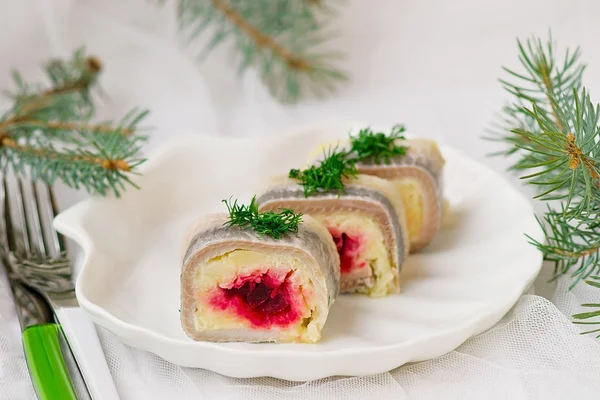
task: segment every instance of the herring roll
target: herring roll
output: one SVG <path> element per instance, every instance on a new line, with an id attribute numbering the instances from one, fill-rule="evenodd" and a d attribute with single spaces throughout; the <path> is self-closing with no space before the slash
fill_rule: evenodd
<path id="1" fill-rule="evenodd" d="M 260 195 L 258 201 L 260 211 L 270 211 L 286 208 L 311 216 L 325 225 L 334 241 L 340 256 L 340 291 L 364 293 L 376 297 L 400 292 L 399 273 L 408 253 L 409 244 L 402 201 L 393 184 L 377 177 L 364 175 L 344 180 L 344 188 L 342 192 L 332 190 L 315 192 L 309 196 L 305 195 L 304 189 L 297 181 L 288 178 L 275 180 L 269 189 Z"/>
<path id="2" fill-rule="evenodd" d="M 347 150 L 357 160 L 355 165 L 358 173 L 377 176 L 390 181 L 395 184 L 403 200 L 406 211 L 406 217 L 411 245 L 411 252 L 415 252 L 426 247 L 440 230 L 446 205 L 443 196 L 443 189 L 442 180 L 445 161 L 435 141 L 427 139 L 407 139 L 400 135 L 403 131 L 403 127 L 397 126 L 392 129 L 391 134 L 375 133 L 367 127 L 348 139 L 337 142 L 337 145 Z M 319 146 L 309 157 L 309 164 L 313 163 L 317 158 L 330 143 Z"/>
<path id="3" fill-rule="evenodd" d="M 194 225 L 185 246 L 181 279 L 181 323 L 186 334 L 195 340 L 218 341 L 273 342 L 298 342 L 313 343 L 319 340 L 331 306 L 334 302 L 339 290 L 339 258 L 335 243 L 324 226 L 309 216 L 298 217 L 295 229 L 287 229 L 284 225 L 284 232 L 267 221 L 259 229 L 253 222 L 235 224 L 224 214 L 202 218 Z M 256 206 L 254 201 L 246 210 Z M 280 214 L 270 213 L 274 217 Z"/>
<path id="4" fill-rule="evenodd" d="M 408 226 L 411 244 L 411 251 L 415 252 L 427 246 L 439 231 L 442 223 L 444 205 L 442 179 L 444 160 L 435 141 L 424 139 L 413 139 L 409 140 L 398 141 L 399 145 L 406 146 L 406 154 L 392 157 L 389 164 L 375 163 L 373 159 L 363 160 L 355 165 L 360 173 L 377 176 L 390 181 L 396 185 L 405 205 Z"/>

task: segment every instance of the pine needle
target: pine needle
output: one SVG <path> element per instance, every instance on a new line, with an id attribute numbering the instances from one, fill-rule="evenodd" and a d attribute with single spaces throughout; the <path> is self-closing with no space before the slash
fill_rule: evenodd
<path id="1" fill-rule="evenodd" d="M 16 92 L 7 94 L 13 101 L 13 105 L 0 119 L 0 165 L 4 168 L 9 168 L 18 173 L 28 172 L 51 185 L 58 180 L 73 188 L 82 188 L 93 194 L 107 195 L 110 191 L 118 197 L 126 185 L 135 186 L 128 175 L 136 172 L 137 167 L 146 160 L 138 156 L 145 138 L 136 132 L 137 126 L 148 113 L 134 110 L 118 123 L 107 122 L 99 123 L 89 122 L 95 111 L 93 91 L 103 65 L 96 57 L 87 57 L 83 49 L 77 49 L 70 60 L 52 60 L 44 65 L 51 87 L 27 83 L 18 72 L 12 71 Z"/>
<path id="2" fill-rule="evenodd" d="M 539 241 L 529 238 L 531 243 L 543 252 L 545 260 L 555 263 L 554 279 L 567 274 L 573 279 L 570 288 L 583 281 L 593 287 L 600 288 L 600 248 L 600 126 L 600 106 L 592 102 L 589 92 L 583 86 L 581 79 L 586 66 L 580 62 L 580 50 L 567 51 L 561 61 L 556 58 L 552 38 L 544 44 L 540 38 L 532 38 L 524 42 L 517 42 L 520 53 L 521 71 L 504 68 L 510 78 L 501 80 L 502 85 L 513 98 L 513 103 L 504 108 L 500 121 L 491 131 L 490 139 L 505 143 L 508 147 L 497 154 L 516 157 L 511 169 L 515 171 L 529 170 L 521 179 L 539 187 L 539 193 L 535 198 L 545 201 L 562 201 L 560 207 L 555 208 L 548 205 L 546 213 L 537 220 L 544 231 L 545 240 Z M 573 315 L 574 320 L 588 319 L 600 316 L 600 310 Z M 600 324 L 600 321 L 575 323 Z M 600 308 L 597 304 L 587 306 Z"/>
<path id="3" fill-rule="evenodd" d="M 283 102 L 296 102 L 308 92 L 321 96 L 335 91 L 339 83 L 347 79 L 346 74 L 332 64 L 337 54 L 324 52 L 320 48 L 330 35 L 324 32 L 334 12 L 333 8 L 322 3 L 303 0 L 257 0 L 253 1 L 233 0 L 178 0 L 177 12 L 180 28 L 184 35 L 192 40 L 204 35 L 209 36 L 202 58 L 206 57 L 212 50 L 226 42 L 233 42 L 239 55 L 239 71 L 241 72 L 250 67 L 255 68 L 272 95 Z"/>

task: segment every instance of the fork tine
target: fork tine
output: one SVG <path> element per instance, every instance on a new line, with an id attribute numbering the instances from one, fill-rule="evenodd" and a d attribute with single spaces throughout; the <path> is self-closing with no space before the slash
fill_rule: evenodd
<path id="1" fill-rule="evenodd" d="M 50 223 L 50 230 L 52 233 L 52 238 L 57 254 L 60 254 L 67 251 L 66 245 L 63 236 L 57 232 L 54 228 L 52 224 L 54 218 L 58 213 L 58 209 L 56 199 L 51 185 L 47 185 L 47 189 L 48 193 L 49 201 L 45 202 L 48 209 L 48 214 L 51 220 Z"/>
<path id="2" fill-rule="evenodd" d="M 17 200 L 15 205 L 16 211 L 16 215 L 21 229 L 21 233 L 23 237 L 23 244 L 25 252 L 25 256 L 31 259 L 32 253 L 30 238 L 30 233 L 31 235 L 29 224 L 27 220 L 27 214 L 24 196 L 24 192 L 22 182 L 20 178 L 18 178 L 17 181 L 18 190 L 15 191 L 17 195 Z M 16 230 L 12 230 L 13 235 L 16 235 Z M 15 242 L 18 242 L 17 237 L 13 238 Z"/>
<path id="3" fill-rule="evenodd" d="M 5 225 L 4 226 L 3 238 L 8 249 L 16 249 L 16 243 L 14 243 L 14 237 L 10 233 L 14 229 L 11 217 L 11 213 L 10 200 L 8 188 L 8 183 L 6 174 L 3 174 L 4 204 L 3 216 Z"/>
<path id="4" fill-rule="evenodd" d="M 32 179 L 31 183 L 32 197 L 32 219 L 33 236 L 36 240 L 36 245 L 40 255 L 45 256 L 49 256 L 46 249 L 45 240 L 44 241 L 45 236 L 43 230 L 43 212 L 40 206 L 40 203 L 38 193 L 35 182 Z"/>

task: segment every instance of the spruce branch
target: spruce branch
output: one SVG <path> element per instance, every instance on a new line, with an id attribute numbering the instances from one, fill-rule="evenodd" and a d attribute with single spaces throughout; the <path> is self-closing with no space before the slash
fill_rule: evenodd
<path id="1" fill-rule="evenodd" d="M 595 310 L 587 312 L 576 314 L 572 317 L 578 321 L 573 322 L 581 325 L 600 325 L 600 303 L 587 303 L 580 306 L 587 308 L 594 308 Z M 595 288 L 600 289 L 600 276 L 591 276 L 585 283 Z M 587 334 L 600 332 L 600 328 L 583 332 L 583 334 Z M 600 339 L 600 333 L 595 337 Z M 583 320 L 588 320 L 593 319 L 592 321 L 580 321 Z"/>
<path id="2" fill-rule="evenodd" d="M 560 132 L 552 113 L 548 113 L 535 103 L 529 108 L 523 108 L 524 113 L 536 121 L 539 131 L 528 131 L 520 128 L 512 129 L 512 133 L 525 139 L 515 144 L 518 149 L 528 152 L 528 157 L 520 159 L 515 165 L 516 170 L 535 169 L 535 172 L 520 177 L 541 188 L 536 198 L 544 200 L 566 200 L 568 207 L 564 210 L 573 218 L 584 212 L 589 212 L 595 201 L 598 201 L 598 144 L 595 139 L 600 133 L 597 123 L 600 115 L 598 108 L 592 104 L 589 94 L 583 89 L 579 95 L 574 89 L 572 94 L 574 108 L 558 108 L 561 123 L 569 133 Z M 551 103 L 558 105 L 552 96 Z"/>
<path id="3" fill-rule="evenodd" d="M 571 289 L 579 282 L 588 278 L 592 275 L 600 273 L 600 237 L 596 230 L 597 221 L 589 221 L 583 218 L 573 220 L 566 216 L 563 209 L 555 210 L 548 206 L 547 211 L 544 216 L 538 219 L 545 238 L 544 242 L 540 242 L 530 237 L 530 242 L 544 253 L 545 260 L 554 263 L 554 279 L 566 274 L 570 275 L 573 279 Z"/>
<path id="4" fill-rule="evenodd" d="M 32 176 L 51 184 L 59 180 L 74 188 L 83 188 L 90 192 L 105 195 L 110 191 L 118 196 L 129 185 L 135 186 L 129 177 L 144 160 L 138 156 L 145 137 L 136 133 L 138 123 L 146 116 L 148 112 L 134 110 L 128 114 L 117 124 L 111 122 L 93 123 L 89 120 L 94 115 L 94 100 L 93 91 L 102 67 L 100 61 L 94 57 L 87 57 L 83 49 L 75 51 L 70 61 L 54 60 L 44 65 L 51 87 L 26 83 L 18 72 L 12 72 L 17 91 L 7 94 L 14 104 L 0 119 L 0 161 L 3 168 L 10 168 L 19 173 L 30 172 Z"/>
<path id="5" fill-rule="evenodd" d="M 275 55 L 283 60 L 291 70 L 306 70 L 312 68 L 311 64 L 305 59 L 298 55 L 294 54 L 275 41 L 273 38 L 263 33 L 256 27 L 251 24 L 225 0 L 210 0 L 214 8 L 233 24 L 239 30 L 246 35 L 258 46 L 273 53 Z"/>
<path id="6" fill-rule="evenodd" d="M 517 44 L 519 51 L 519 60 L 523 71 L 517 71 L 511 68 L 503 67 L 508 76 L 500 81 L 505 90 L 513 97 L 513 101 L 504 108 L 497 121 L 488 131 L 488 139 L 501 142 L 507 145 L 504 151 L 496 153 L 496 155 L 518 155 L 521 159 L 530 157 L 530 151 L 520 151 L 518 145 L 529 142 L 529 138 L 513 131 L 519 129 L 534 133 L 541 133 L 536 117 L 531 113 L 531 108 L 534 103 L 541 118 L 552 120 L 557 131 L 565 133 L 566 124 L 560 110 L 573 108 L 573 93 L 579 93 L 582 86 L 581 78 L 586 66 L 580 62 L 581 53 L 579 48 L 572 52 L 567 50 L 561 61 L 557 59 L 552 38 L 545 44 L 538 38 L 533 37 L 523 42 L 517 39 Z"/>
<path id="7" fill-rule="evenodd" d="M 281 101 L 296 102 L 307 89 L 319 96 L 335 91 L 339 82 L 347 79 L 345 74 L 330 64 L 339 54 L 319 52 L 313 49 L 325 42 L 327 35 L 322 31 L 333 13 L 331 7 L 327 7 L 321 2 L 316 3 L 304 0 L 257 0 L 252 2 L 239 0 L 178 0 L 178 17 L 181 30 L 192 40 L 212 28 L 212 37 L 205 51 L 205 55 L 224 41 L 231 39 L 241 56 L 239 66 L 240 72 L 249 67 L 255 67 L 271 93 Z"/>
<path id="8" fill-rule="evenodd" d="M 97 133 L 111 134 L 115 129 L 108 124 L 92 124 L 85 122 L 74 121 L 70 122 L 66 121 L 52 121 L 34 120 L 21 119 L 17 120 L 0 122 L 0 129 L 10 129 L 18 127 L 27 127 L 51 130 L 72 131 L 88 131 Z M 120 133 L 126 136 L 135 132 L 131 129 L 123 128 Z"/>
<path id="9" fill-rule="evenodd" d="M 539 188 L 536 198 L 545 201 L 560 201 L 560 207 L 548 203 L 546 212 L 538 220 L 546 239 L 542 242 L 529 238 L 531 243 L 543 252 L 545 260 L 555 263 L 555 278 L 569 274 L 573 280 L 571 288 L 583 280 L 592 286 L 600 287 L 597 276 L 600 272 L 600 106 L 592 102 L 589 92 L 582 86 L 582 75 L 586 66 L 580 62 L 580 51 L 566 52 L 561 62 L 557 61 L 552 40 L 545 44 L 537 37 L 524 42 L 518 41 L 522 71 L 504 68 L 511 80 L 504 79 L 500 82 L 513 98 L 513 103 L 504 108 L 500 124 L 495 125 L 490 138 L 509 146 L 496 154 L 515 157 L 511 169 L 522 172 L 528 170 L 523 179 Z M 585 319 L 600 315 L 600 310 L 572 316 L 576 319 Z M 600 304 L 582 305 L 600 308 Z M 596 324 L 600 322 L 579 322 L 587 324 Z"/>

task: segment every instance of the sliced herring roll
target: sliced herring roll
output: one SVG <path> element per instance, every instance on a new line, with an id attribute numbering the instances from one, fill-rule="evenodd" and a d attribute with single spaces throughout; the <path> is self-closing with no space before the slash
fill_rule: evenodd
<path id="1" fill-rule="evenodd" d="M 356 165 L 358 172 L 365 174 L 374 175 L 393 182 L 401 195 L 406 208 L 407 221 L 411 243 L 411 251 L 417 251 L 427 246 L 438 232 L 441 226 L 445 203 L 444 205 L 442 178 L 443 168 L 445 162 L 437 145 L 434 141 L 425 139 L 413 139 L 411 140 L 398 140 L 397 145 L 406 146 L 406 154 L 394 157 L 390 160 L 390 164 L 376 163 L 371 159 L 363 160 Z"/>
<path id="2" fill-rule="evenodd" d="M 356 164 L 356 170 L 361 174 L 373 175 L 391 181 L 396 185 L 405 205 L 406 217 L 411 244 L 410 248 L 411 252 L 415 252 L 427 246 L 440 230 L 445 210 L 447 205 L 443 197 L 443 187 L 442 180 L 445 161 L 435 141 L 427 139 L 396 139 L 394 145 L 405 147 L 405 154 L 392 156 L 388 163 L 375 161 L 373 157 L 360 160 Z M 352 147 L 349 138 L 331 143 L 323 144 L 313 151 L 307 160 L 309 165 L 316 162 L 327 148 L 336 146 L 348 150 Z"/>
<path id="3" fill-rule="evenodd" d="M 344 180 L 345 191 L 340 194 L 336 191 L 324 191 L 305 197 L 303 189 L 295 180 L 281 177 L 274 179 L 269 188 L 258 197 L 259 211 L 275 211 L 282 208 L 287 208 L 310 215 L 324 224 L 333 238 L 340 256 L 341 292 L 361 292 L 377 297 L 400 292 L 398 274 L 408 254 L 408 240 L 403 203 L 394 185 L 387 181 L 374 176 L 358 175 L 357 177 Z"/>
<path id="4" fill-rule="evenodd" d="M 300 342 L 313 343 L 319 340 L 331 306 L 336 299 L 339 289 L 339 258 L 335 244 L 324 226 L 309 216 L 303 216 L 296 233 L 285 233 L 278 239 L 258 234 L 253 230 L 237 226 L 223 226 L 228 217 L 224 214 L 202 218 L 192 228 L 185 246 L 181 279 L 181 320 L 183 329 L 188 336 L 196 340 L 218 341 L 273 342 Z"/>

